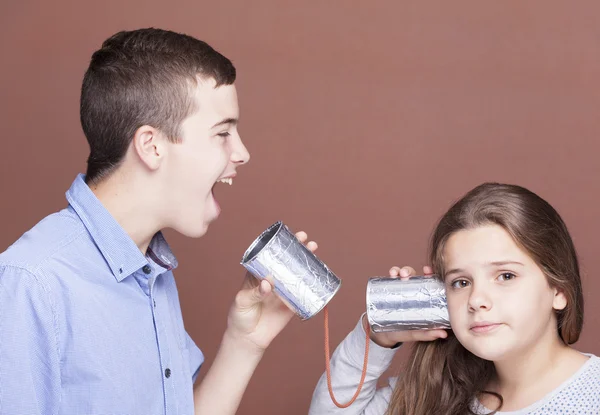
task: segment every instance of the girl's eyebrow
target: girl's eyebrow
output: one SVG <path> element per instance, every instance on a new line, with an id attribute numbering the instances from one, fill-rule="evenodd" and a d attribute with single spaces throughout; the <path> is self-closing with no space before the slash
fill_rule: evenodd
<path id="1" fill-rule="evenodd" d="M 507 260 L 505 261 L 497 261 L 491 262 L 487 265 L 497 266 L 510 265 L 517 265 L 524 266 L 524 264 L 520 262 L 516 261 Z"/>
<path id="2" fill-rule="evenodd" d="M 486 265 L 491 266 L 498 266 L 513 265 L 517 265 L 524 266 L 524 264 L 520 262 L 516 261 L 508 260 L 504 260 L 502 261 L 495 261 L 487 263 Z M 463 269 L 459 268 L 454 268 L 445 273 L 444 279 L 445 278 L 449 277 L 448 276 L 452 274 L 463 273 L 464 271 Z"/>

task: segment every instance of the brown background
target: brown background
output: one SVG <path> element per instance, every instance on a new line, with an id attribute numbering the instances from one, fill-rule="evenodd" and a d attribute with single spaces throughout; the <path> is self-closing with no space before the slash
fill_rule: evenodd
<path id="1" fill-rule="evenodd" d="M 185 32 L 207 41 L 233 60 L 239 71 L 238 88 L 242 113 L 241 131 L 252 154 L 252 162 L 241 170 L 234 186 L 216 189 L 224 212 L 205 238 L 193 240 L 167 233 L 181 264 L 177 275 L 185 321 L 191 334 L 211 363 L 225 326 L 227 310 L 245 272 L 238 262 L 247 245 L 266 227 L 280 218 L 294 230 L 304 229 L 320 243 L 319 255 L 345 282 L 331 305 L 332 342 L 338 343 L 353 326 L 364 307 L 364 293 L 367 277 L 386 273 L 392 264 L 423 265 L 427 239 L 434 223 L 454 199 L 481 182 L 491 180 L 523 184 L 551 202 L 565 218 L 581 256 L 586 300 L 586 326 L 577 348 L 600 355 L 599 259 L 597 237 L 600 232 L 598 162 L 600 123 L 600 4 L 596 1 L 388 2 L 196 1 L 117 1 L 87 2 L 2 0 L 0 14 L 0 112 L 2 131 L 0 251 L 44 216 L 65 206 L 64 194 L 77 172 L 84 171 L 88 148 L 80 129 L 78 107 L 80 83 L 90 57 L 105 38 L 118 30 L 152 26 Z M 324 368 L 321 314 L 308 322 L 293 321 L 267 352 L 244 397 L 240 414 L 306 414 L 314 385 Z"/>

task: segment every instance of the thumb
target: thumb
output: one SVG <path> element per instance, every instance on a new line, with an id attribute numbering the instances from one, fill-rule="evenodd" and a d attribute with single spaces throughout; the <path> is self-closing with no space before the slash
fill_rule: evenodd
<path id="1" fill-rule="evenodd" d="M 262 280 L 259 284 L 251 288 L 244 289 L 240 291 L 236 297 L 236 302 L 239 308 L 244 309 L 251 308 L 261 302 L 270 294 L 271 290 L 271 286 L 268 281 Z"/>

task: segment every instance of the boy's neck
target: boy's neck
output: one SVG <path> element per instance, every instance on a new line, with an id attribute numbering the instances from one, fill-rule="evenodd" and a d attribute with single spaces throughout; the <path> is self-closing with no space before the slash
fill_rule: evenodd
<path id="1" fill-rule="evenodd" d="M 160 189 L 152 189 L 151 184 L 146 182 L 134 173 L 128 174 L 118 170 L 96 185 L 89 185 L 92 191 L 102 204 L 130 237 L 144 255 L 154 235 L 161 229 L 156 212 L 159 207 L 157 197 L 160 193 Z"/>

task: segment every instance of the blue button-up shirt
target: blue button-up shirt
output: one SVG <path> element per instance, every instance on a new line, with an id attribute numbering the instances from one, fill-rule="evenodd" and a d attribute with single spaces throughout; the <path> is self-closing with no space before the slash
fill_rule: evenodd
<path id="1" fill-rule="evenodd" d="M 176 285 L 172 272 L 177 263 L 161 233 L 154 237 L 145 256 L 103 206 L 79 175 L 67 193 L 68 207 L 45 218 L 0 255 L 0 415 L 60 414 L 77 415 L 124 415 L 193 414 L 193 383 L 204 357 L 184 328 Z"/>

